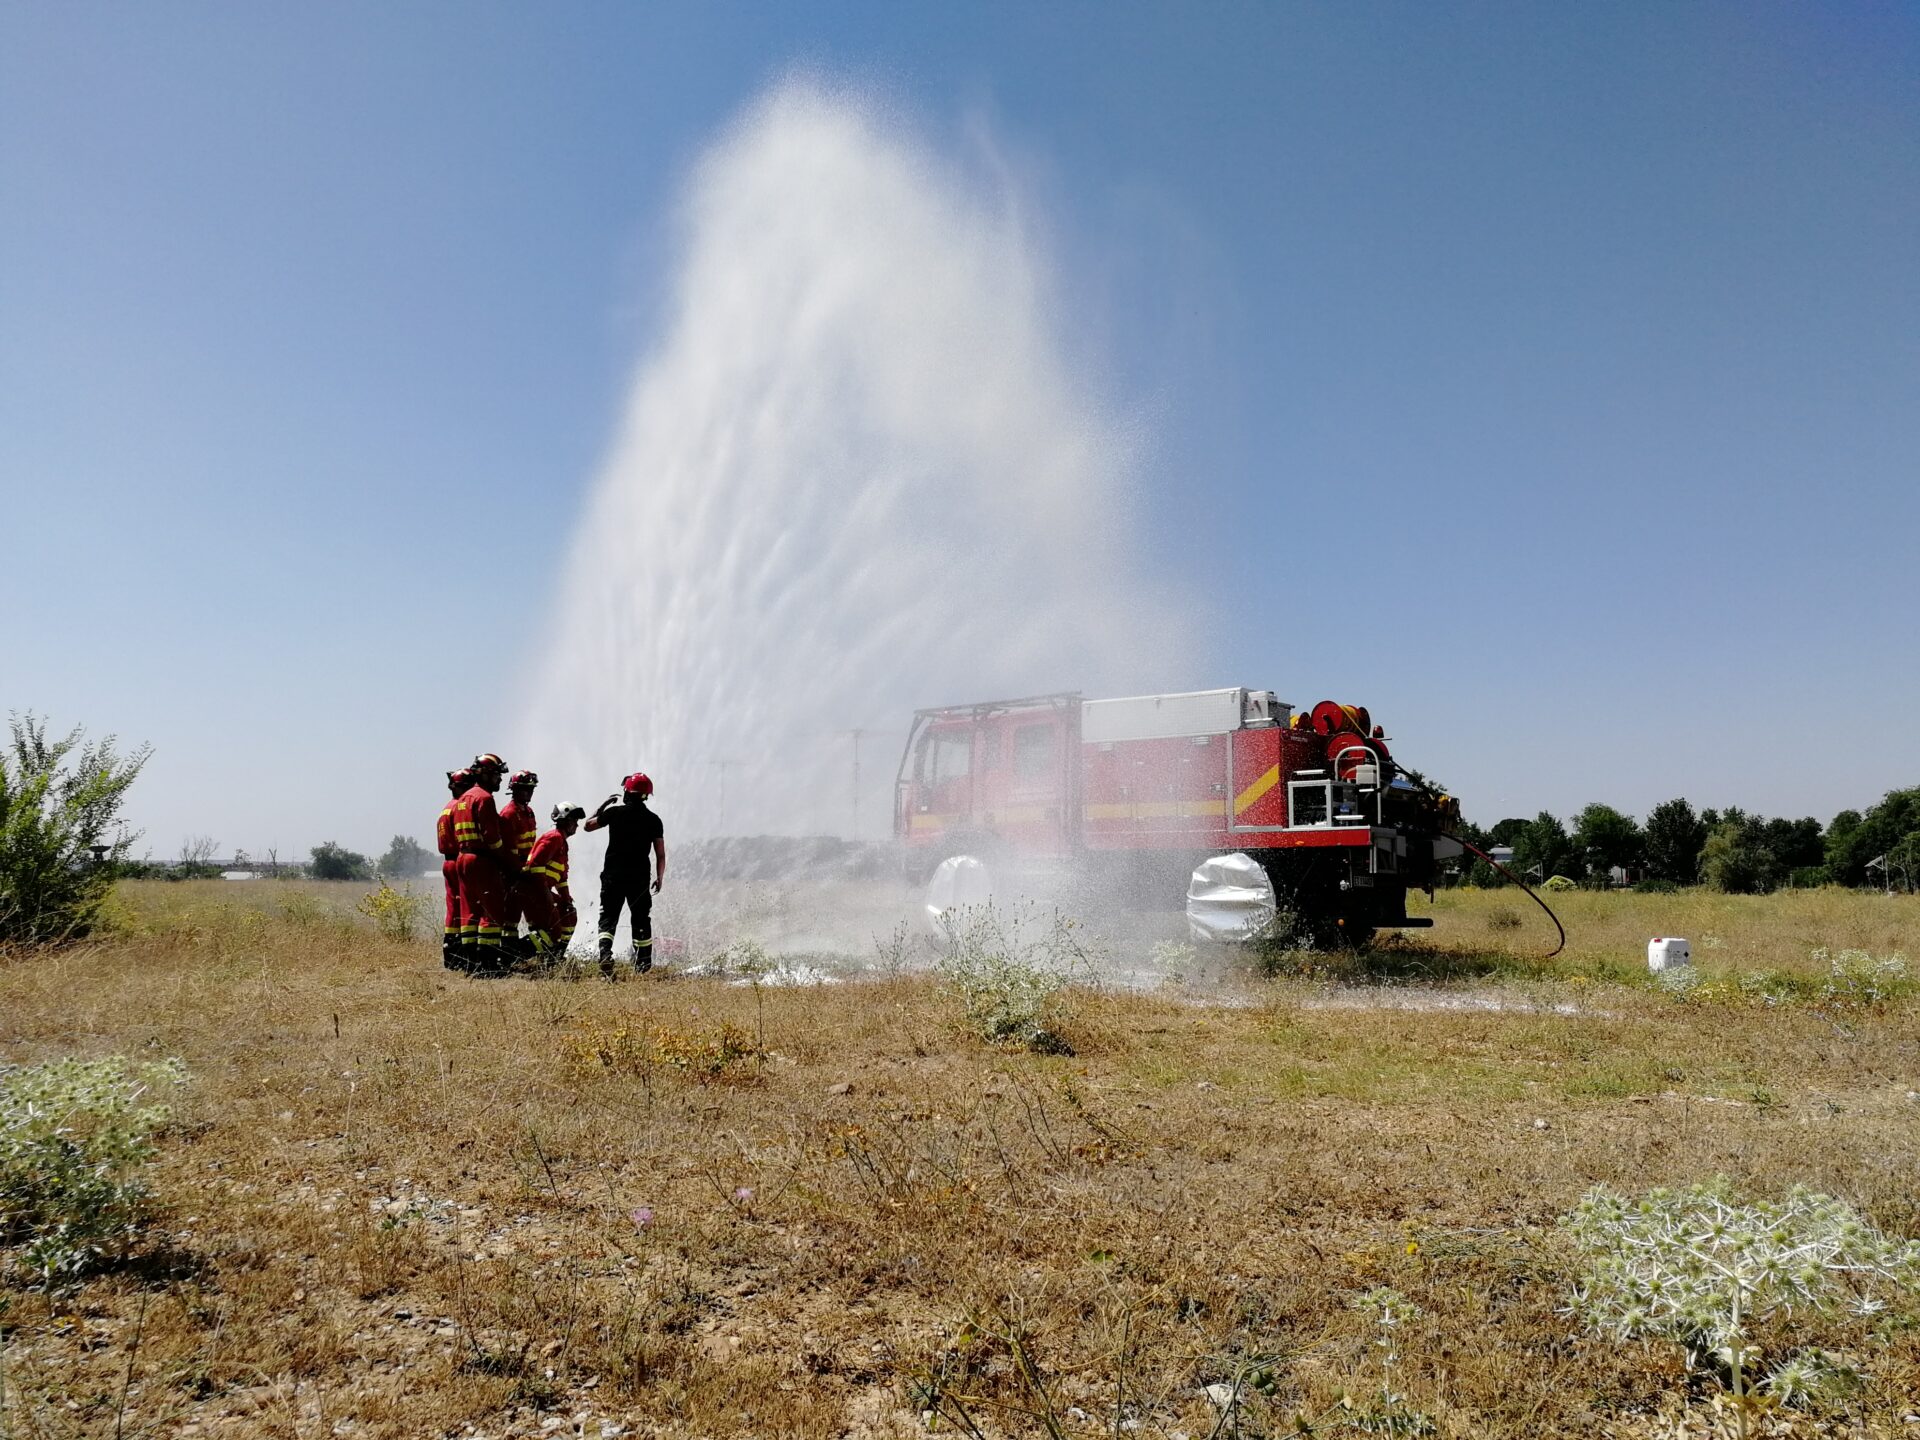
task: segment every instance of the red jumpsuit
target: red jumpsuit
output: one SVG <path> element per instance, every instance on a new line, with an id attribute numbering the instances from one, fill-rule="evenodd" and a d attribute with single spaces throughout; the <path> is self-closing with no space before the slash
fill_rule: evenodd
<path id="1" fill-rule="evenodd" d="M 516 868 L 523 871 L 538 832 L 537 816 L 532 806 L 511 799 L 498 810 L 503 843 L 512 854 Z M 527 881 L 522 874 L 509 875 L 503 924 L 505 935 L 517 935 L 520 921 L 527 908 L 532 892 L 540 887 Z"/>
<path id="2" fill-rule="evenodd" d="M 567 837 L 557 828 L 545 832 L 533 846 L 525 871 L 526 914 L 537 943 L 554 950 L 565 951 L 577 924 L 577 912 L 569 889 L 569 849 Z"/>
<path id="3" fill-rule="evenodd" d="M 459 851 L 458 870 L 465 923 L 462 930 L 475 949 L 476 959 L 485 966 L 500 962 L 508 882 L 516 865 L 503 840 L 499 817 L 492 794 L 477 783 L 461 795 L 454 808 L 454 835 Z"/>
<path id="4" fill-rule="evenodd" d="M 466 938 L 463 932 L 466 921 L 462 904 L 458 874 L 459 848 L 455 839 L 455 815 L 458 799 L 450 799 L 440 812 L 436 825 L 437 848 L 443 859 L 442 870 L 446 893 L 446 903 L 443 942 L 447 947 L 458 947 Z"/>

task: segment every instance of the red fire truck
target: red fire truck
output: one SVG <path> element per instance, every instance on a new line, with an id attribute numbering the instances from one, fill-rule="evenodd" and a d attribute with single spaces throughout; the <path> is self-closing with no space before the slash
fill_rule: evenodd
<path id="1" fill-rule="evenodd" d="M 1384 733 L 1364 708 L 1327 701 L 1297 713 L 1268 690 L 1231 689 L 1104 699 L 1067 693 L 917 711 L 897 777 L 894 832 L 922 876 L 950 857 L 966 856 L 999 879 L 1008 871 L 1074 867 L 1118 877 L 1129 893 L 1175 901 L 1204 862 L 1237 852 L 1258 863 L 1278 902 L 1317 938 L 1361 944 L 1378 928 L 1430 924 L 1405 913 L 1408 888 L 1432 889 L 1437 863 L 1458 853 L 1458 805 L 1394 762 Z"/>

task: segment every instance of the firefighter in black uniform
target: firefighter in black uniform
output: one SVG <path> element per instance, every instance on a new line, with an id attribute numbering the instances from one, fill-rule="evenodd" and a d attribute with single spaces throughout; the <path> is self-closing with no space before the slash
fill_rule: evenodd
<path id="1" fill-rule="evenodd" d="M 662 820 L 645 804 L 654 787 L 646 774 L 637 773 L 624 778 L 621 792 L 608 797 L 584 823 L 585 831 L 610 830 L 601 876 L 598 948 L 601 973 L 609 979 L 615 974 L 612 953 L 615 932 L 623 904 L 630 910 L 633 942 L 632 958 L 636 973 L 646 973 L 652 967 L 651 897 L 658 892 L 667 872 L 667 857 Z M 649 852 L 653 860 L 653 877 L 649 885 Z"/>

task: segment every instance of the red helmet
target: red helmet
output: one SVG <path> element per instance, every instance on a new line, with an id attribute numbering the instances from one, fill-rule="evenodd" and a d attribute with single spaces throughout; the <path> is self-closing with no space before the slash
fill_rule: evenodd
<path id="1" fill-rule="evenodd" d="M 496 754 L 487 752 L 476 756 L 469 768 L 475 775 L 484 770 L 491 770 L 501 774 L 505 774 L 506 768 L 504 760 Z"/>
<path id="2" fill-rule="evenodd" d="M 637 772 L 624 778 L 622 788 L 626 793 L 644 798 L 653 794 L 653 783 L 646 774 Z"/>
<path id="3" fill-rule="evenodd" d="M 538 774 L 530 770 L 521 770 L 513 773 L 509 780 L 509 788 L 519 788 L 523 786 L 530 788 L 537 787 L 539 780 Z"/>
<path id="4" fill-rule="evenodd" d="M 466 768 L 454 771 L 447 772 L 448 785 L 450 792 L 457 794 L 462 792 L 471 787 L 473 780 L 472 772 Z"/>

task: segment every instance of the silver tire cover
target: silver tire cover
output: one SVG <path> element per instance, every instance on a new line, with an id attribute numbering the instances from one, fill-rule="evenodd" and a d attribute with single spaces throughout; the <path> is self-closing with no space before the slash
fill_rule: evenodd
<path id="1" fill-rule="evenodd" d="M 925 910 L 928 925 L 936 935 L 941 933 L 941 920 L 949 911 L 962 907 L 988 905 L 993 899 L 992 875 L 985 863 L 972 855 L 956 855 L 943 860 L 936 868 L 928 884 Z"/>
<path id="2" fill-rule="evenodd" d="M 1254 937 L 1270 923 L 1276 911 L 1275 895 L 1269 875 L 1259 863 L 1242 852 L 1210 857 L 1192 872 L 1186 908 L 1192 940 L 1235 943 Z"/>

